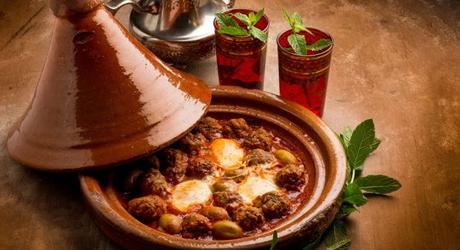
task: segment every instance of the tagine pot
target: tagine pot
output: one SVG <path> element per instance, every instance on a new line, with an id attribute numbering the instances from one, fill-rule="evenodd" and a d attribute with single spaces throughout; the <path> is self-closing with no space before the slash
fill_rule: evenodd
<path id="1" fill-rule="evenodd" d="M 195 77 L 167 66 L 129 34 L 105 8 L 102 0 L 49 0 L 50 6 L 56 18 L 50 49 L 32 101 L 25 114 L 8 137 L 7 148 L 12 158 L 25 165 L 34 168 L 51 171 L 75 171 L 103 168 L 130 161 L 167 146 L 189 131 L 206 112 L 212 95 L 205 83 Z"/>
<path id="2" fill-rule="evenodd" d="M 81 189 L 89 211 L 100 228 L 106 235 L 116 243 L 126 249 L 146 250 L 150 249 L 163 250 L 181 249 L 196 250 L 269 249 L 272 239 L 273 231 L 276 230 L 279 238 L 277 249 L 300 249 L 326 231 L 334 219 L 340 207 L 343 188 L 346 180 L 346 159 L 343 149 L 334 132 L 320 119 L 310 111 L 292 102 L 286 101 L 277 96 L 258 90 L 243 90 L 238 87 L 226 86 L 214 89 L 211 105 L 207 115 L 219 119 L 243 118 L 268 129 L 284 141 L 288 141 L 296 148 L 302 162 L 313 162 L 315 174 L 309 177 L 309 182 L 314 182 L 314 188 L 310 199 L 299 207 L 296 211 L 271 230 L 256 233 L 252 235 L 230 240 L 188 239 L 166 233 L 144 224 L 136 219 L 124 208 L 112 179 L 115 170 L 106 170 L 93 174 L 84 174 L 80 176 Z"/>

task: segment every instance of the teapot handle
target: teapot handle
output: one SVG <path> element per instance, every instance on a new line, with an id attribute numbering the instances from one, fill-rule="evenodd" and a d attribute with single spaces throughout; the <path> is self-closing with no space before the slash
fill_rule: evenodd
<path id="1" fill-rule="evenodd" d="M 105 3 L 105 5 L 106 9 L 112 13 L 114 16 L 118 10 L 122 7 L 126 5 L 132 5 L 135 10 L 139 12 L 147 12 L 151 14 L 158 14 L 160 1 L 157 0 L 151 1 L 128 0 L 111 0 Z M 228 0 L 231 1 L 235 1 L 233 0 Z"/>

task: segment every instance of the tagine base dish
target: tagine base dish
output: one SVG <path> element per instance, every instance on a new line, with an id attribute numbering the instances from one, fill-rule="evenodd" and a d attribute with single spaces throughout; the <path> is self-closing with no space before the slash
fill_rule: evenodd
<path id="1" fill-rule="evenodd" d="M 314 166 L 314 174 L 308 178 L 315 183 L 310 197 L 292 214 L 275 227 L 269 230 L 240 238 L 228 240 L 200 240 L 177 237 L 147 226 L 128 213 L 117 196 L 116 189 L 110 180 L 112 169 L 96 174 L 81 175 L 80 180 L 82 190 L 89 209 L 96 222 L 104 233 L 115 242 L 126 249 L 267 249 L 271 243 L 273 231 L 276 230 L 280 239 L 279 246 L 284 247 L 291 245 L 306 244 L 325 231 L 333 220 L 340 206 L 343 187 L 345 183 L 346 171 L 346 159 L 340 143 L 333 132 L 315 115 L 297 104 L 285 101 L 277 96 L 256 90 L 246 90 L 236 87 L 221 87 L 213 90 L 213 97 L 207 116 L 220 119 L 244 118 L 249 123 L 259 125 L 273 132 L 275 136 L 281 138 L 295 148 L 298 156 L 303 162 L 308 161 L 312 162 Z"/>

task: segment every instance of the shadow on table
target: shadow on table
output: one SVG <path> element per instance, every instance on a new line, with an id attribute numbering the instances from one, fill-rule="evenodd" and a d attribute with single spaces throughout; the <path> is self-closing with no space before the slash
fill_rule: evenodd
<path id="1" fill-rule="evenodd" d="M 0 237 L 0 249 L 118 249 L 101 232 L 86 211 L 80 191 L 78 178 L 77 174 L 67 174 L 45 173 L 30 169 L 13 162 L 8 156 L 2 155 L 0 159 Z"/>

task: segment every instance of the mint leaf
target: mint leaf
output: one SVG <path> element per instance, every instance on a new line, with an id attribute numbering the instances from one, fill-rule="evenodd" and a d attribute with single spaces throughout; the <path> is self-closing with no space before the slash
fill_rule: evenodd
<path id="1" fill-rule="evenodd" d="M 248 15 L 248 19 L 250 24 L 254 24 L 255 17 L 255 13 L 254 12 L 250 12 Z"/>
<path id="2" fill-rule="evenodd" d="M 274 250 L 278 242 L 278 237 L 276 229 L 273 233 L 272 241 L 271 243 L 270 250 Z"/>
<path id="3" fill-rule="evenodd" d="M 346 127 L 341 134 L 338 135 L 339 140 L 341 143 L 344 149 L 345 153 L 347 152 L 347 147 L 348 149 L 349 144 L 353 131 L 350 127 Z M 347 182 L 350 182 L 352 177 L 352 170 L 349 165 L 348 163 L 347 166 L 347 171 L 348 175 Z M 347 158 L 348 160 L 348 155 Z"/>
<path id="4" fill-rule="evenodd" d="M 239 26 L 235 20 L 229 15 L 222 13 L 216 13 L 216 19 L 219 26 L 227 26 L 234 27 Z"/>
<path id="5" fill-rule="evenodd" d="M 357 126 L 352 135 L 350 140 L 349 145 L 346 151 L 350 166 L 353 169 L 359 168 L 370 154 L 372 151 L 372 145 L 374 145 L 375 139 L 375 135 L 374 124 L 372 119 L 368 119 L 363 122 Z"/>
<path id="6" fill-rule="evenodd" d="M 357 178 L 354 183 L 359 186 L 359 188 L 363 191 L 367 193 L 378 194 L 380 195 L 390 193 L 400 189 L 401 185 L 398 181 L 390 177 L 382 175 L 367 175 L 369 176 L 361 177 Z"/>
<path id="7" fill-rule="evenodd" d="M 346 217 L 350 214 L 354 212 L 358 211 L 354 205 L 347 203 L 343 203 L 337 216 L 338 218 L 342 218 Z"/>
<path id="8" fill-rule="evenodd" d="M 259 29 L 254 26 L 250 26 L 249 31 L 252 36 L 261 41 L 264 43 L 266 43 L 268 38 L 268 34 Z"/>
<path id="9" fill-rule="evenodd" d="M 222 26 L 224 27 L 220 27 L 218 30 L 219 33 L 224 34 L 236 36 L 243 36 L 248 35 L 248 32 L 244 29 L 239 26 Z"/>
<path id="10" fill-rule="evenodd" d="M 345 149 L 349 146 L 350 141 L 353 131 L 350 127 L 346 127 L 343 131 L 342 134 L 339 135 L 339 137 Z"/>
<path id="11" fill-rule="evenodd" d="M 288 22 L 293 32 L 294 33 L 298 33 L 302 30 L 307 32 L 312 35 L 314 34 L 311 31 L 306 28 L 300 15 L 296 12 L 295 12 L 290 15 L 287 11 L 283 9 L 283 13 L 284 17 Z"/>
<path id="12" fill-rule="evenodd" d="M 287 22 L 288 20 L 289 25 L 290 23 L 290 16 L 288 12 L 284 9 L 282 9 L 283 14 L 283 18 L 284 17 Z"/>
<path id="13" fill-rule="evenodd" d="M 250 19 L 252 24 L 255 25 L 264 15 L 264 9 L 262 9 L 258 11 L 254 16 L 253 20 Z"/>
<path id="14" fill-rule="evenodd" d="M 234 15 L 234 16 L 246 25 L 249 26 L 251 24 L 248 16 L 244 14 L 240 13 L 236 13 L 232 15 Z"/>
<path id="15" fill-rule="evenodd" d="M 307 50 L 315 51 L 319 51 L 332 45 L 332 41 L 328 39 L 320 39 L 315 42 L 315 43 L 307 45 Z"/>
<path id="16" fill-rule="evenodd" d="M 322 238 L 320 234 L 316 239 L 312 241 L 302 248 L 302 250 L 315 250 L 318 245 L 321 241 Z"/>
<path id="17" fill-rule="evenodd" d="M 381 141 L 379 139 L 375 138 L 373 142 L 370 147 L 371 147 L 371 152 L 375 151 L 378 147 L 379 146 Z"/>
<path id="18" fill-rule="evenodd" d="M 314 34 L 309 30 L 306 28 L 300 15 L 296 12 L 294 12 L 291 17 L 292 17 L 293 21 L 294 19 L 292 30 L 296 33 L 300 32 L 302 30 L 307 32 L 312 35 Z"/>
<path id="19" fill-rule="evenodd" d="M 292 28 L 295 33 L 297 33 L 301 30 L 306 28 L 305 27 L 302 19 L 300 15 L 296 12 L 294 12 L 293 14 L 292 12 L 291 19 L 293 20 L 293 24 L 294 24 Z"/>
<path id="20" fill-rule="evenodd" d="M 306 55 L 307 49 L 306 41 L 304 36 L 297 34 L 292 34 L 288 36 L 288 42 L 290 46 L 291 46 L 296 54 L 302 55 Z"/>
<path id="21" fill-rule="evenodd" d="M 327 250 L 339 250 L 348 249 L 351 243 L 351 239 L 348 237 L 346 229 L 344 224 L 343 221 L 339 220 L 335 220 L 332 225 L 326 232 L 324 243 L 325 245 Z"/>
<path id="22" fill-rule="evenodd" d="M 345 203 L 346 202 L 352 204 L 352 205 L 361 206 L 367 203 L 367 199 L 363 194 L 359 186 L 355 183 L 351 183 L 346 186 L 343 197 Z"/>

